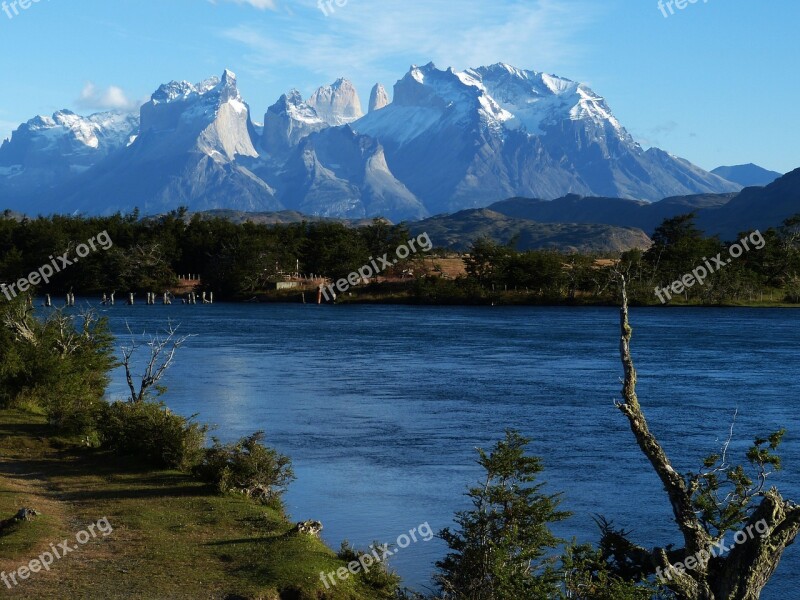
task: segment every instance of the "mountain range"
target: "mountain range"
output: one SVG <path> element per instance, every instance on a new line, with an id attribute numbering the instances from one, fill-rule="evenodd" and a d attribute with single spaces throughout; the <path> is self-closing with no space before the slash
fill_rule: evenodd
<path id="1" fill-rule="evenodd" d="M 372 89 L 365 115 L 354 85 L 344 78 L 320 88 L 307 99 L 292 89 L 266 110 L 261 125 L 239 92 L 235 75 L 229 71 L 196 84 L 178 80 L 160 86 L 136 114 L 101 113 L 83 117 L 66 110 L 24 122 L 0 148 L 0 207 L 32 213 L 106 214 L 138 208 L 144 214 L 155 214 L 187 205 L 191 210 L 296 211 L 310 215 L 356 219 L 382 215 L 394 221 L 423 219 L 431 215 L 485 207 L 504 198 L 524 196 L 549 200 L 572 194 L 652 201 L 676 195 L 737 193 L 743 186 L 654 147 L 645 151 L 616 119 L 604 98 L 581 83 L 500 63 L 459 72 L 434 66 L 413 67 L 395 84 L 392 98 L 380 83 Z"/>

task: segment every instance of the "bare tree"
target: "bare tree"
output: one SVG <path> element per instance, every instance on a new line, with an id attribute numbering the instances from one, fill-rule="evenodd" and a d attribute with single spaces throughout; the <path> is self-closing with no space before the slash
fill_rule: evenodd
<path id="1" fill-rule="evenodd" d="M 800 506 L 783 498 L 776 488 L 765 489 L 770 467 L 780 468 L 780 461 L 773 453 L 785 432 L 778 432 L 764 439 L 757 439 L 746 456 L 758 473 L 751 479 L 742 466 L 729 466 L 727 455 L 730 438 L 719 455 L 711 455 L 700 472 L 681 475 L 673 467 L 665 451 L 650 430 L 636 393 L 637 374 L 631 354 L 632 329 L 629 322 L 628 301 L 624 275 L 620 276 L 622 293 L 620 354 L 624 370 L 623 401 L 616 405 L 627 418 L 638 445 L 663 483 L 684 542 L 683 549 L 666 548 L 644 549 L 629 542 L 623 533 L 604 526 L 604 542 L 619 563 L 638 564 L 642 575 L 665 572 L 661 582 L 681 600 L 757 600 L 777 567 L 786 548 L 793 543 L 800 530 Z M 725 546 L 725 535 L 738 527 L 738 531 L 766 530 L 766 534 L 748 536 L 731 547 L 726 555 L 719 551 Z M 672 566 L 681 561 L 687 568 L 678 570 Z M 763 521 L 767 527 L 758 527 Z"/>
<path id="2" fill-rule="evenodd" d="M 132 363 L 140 344 L 128 325 L 128 331 L 131 337 L 130 344 L 121 348 L 122 358 L 121 363 L 125 370 L 127 383 L 130 390 L 130 403 L 137 403 L 142 402 L 150 396 L 152 388 L 156 390 L 156 397 L 165 391 L 159 386 L 159 382 L 172 364 L 178 349 L 192 336 L 178 336 L 178 326 L 173 326 L 171 322 L 163 335 L 154 335 L 145 345 L 149 348 L 150 354 L 149 359 L 142 374 L 138 377 L 134 377 Z M 138 386 L 134 383 L 134 379 L 137 379 Z"/>
<path id="3" fill-rule="evenodd" d="M 35 347 L 39 345 L 39 341 L 34 326 L 35 324 L 32 317 L 33 309 L 29 306 L 27 302 L 17 302 L 9 304 L 3 315 L 4 324 L 12 333 L 17 340 L 24 340 Z"/>

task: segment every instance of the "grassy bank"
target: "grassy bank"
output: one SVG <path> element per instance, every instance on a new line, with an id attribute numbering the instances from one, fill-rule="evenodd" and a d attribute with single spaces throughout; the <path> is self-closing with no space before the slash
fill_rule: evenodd
<path id="1" fill-rule="evenodd" d="M 148 468 L 130 460 L 82 447 L 80 440 L 53 437 L 44 417 L 16 410 L 0 410 L 0 519 L 10 518 L 22 507 L 37 509 L 41 515 L 30 522 L 18 523 L 0 533 L 0 571 L 13 572 L 66 538 L 74 546 L 76 534 L 106 516 L 114 531 L 106 537 L 98 536 L 52 565 L 49 572 L 39 572 L 10 590 L 0 582 L 1 597 L 39 599 L 62 597 L 109 600 L 127 598 L 152 600 L 213 599 L 374 600 L 374 596 L 356 576 L 338 584 L 333 590 L 326 590 L 318 577 L 321 571 L 330 572 L 346 565 L 317 538 L 293 533 L 293 525 L 282 511 L 241 497 L 224 496 L 181 472 Z M 325 515 L 308 515 L 323 520 Z"/>
<path id="2" fill-rule="evenodd" d="M 573 297 L 522 290 L 487 289 L 469 282 L 433 278 L 431 279 L 385 282 L 354 286 L 345 293 L 337 295 L 335 304 L 382 304 L 446 306 L 551 306 L 577 307 L 596 306 L 618 306 L 619 300 L 615 293 L 608 292 L 600 296 L 578 291 Z M 662 304 L 651 290 L 640 291 L 631 298 L 631 305 L 654 307 L 738 307 L 761 308 L 800 308 L 800 304 L 787 302 L 787 290 L 774 288 L 747 299 L 730 298 L 715 302 L 710 302 L 691 295 L 688 300 L 683 296 L 675 296 L 666 304 Z M 231 300 L 238 302 L 269 303 L 300 303 L 315 304 L 317 300 L 317 290 L 273 290 Z"/>

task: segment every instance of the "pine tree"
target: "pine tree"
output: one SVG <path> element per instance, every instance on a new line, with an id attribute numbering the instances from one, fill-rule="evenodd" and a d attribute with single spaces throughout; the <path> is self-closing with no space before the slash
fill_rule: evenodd
<path id="1" fill-rule="evenodd" d="M 560 500 L 558 495 L 547 495 L 542 492 L 543 484 L 534 482 L 542 469 L 541 461 L 524 453 L 530 440 L 513 431 L 507 431 L 505 440 L 498 443 L 490 453 L 479 450 L 479 463 L 486 473 L 484 483 L 467 491 L 474 508 L 456 514 L 457 531 L 446 529 L 439 534 L 451 550 L 443 561 L 436 563 L 439 571 L 435 578 L 443 597 L 449 600 L 528 600 L 553 598 L 557 593 L 559 579 L 549 552 L 560 544 L 547 525 L 568 518 L 568 513 L 558 510 Z"/>

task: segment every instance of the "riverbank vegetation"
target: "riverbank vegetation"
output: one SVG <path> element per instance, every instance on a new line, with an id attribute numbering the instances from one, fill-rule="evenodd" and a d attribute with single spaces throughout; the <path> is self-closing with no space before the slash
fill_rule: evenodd
<path id="1" fill-rule="evenodd" d="M 0 571 L 19 574 L 19 568 L 103 517 L 113 526 L 113 534 L 89 542 L 46 570 L 16 578 L 16 585 L 1 584 L 3 597 L 38 598 L 173 599 L 177 598 L 331 600 L 372 600 L 393 596 L 398 580 L 379 564 L 375 568 L 386 574 L 382 579 L 354 576 L 327 590 L 318 574 L 348 567 L 346 562 L 317 537 L 318 528 L 299 528 L 286 514 L 280 497 L 293 478 L 290 459 L 264 445 L 260 431 L 235 443 L 206 445 L 207 427 L 170 411 L 158 398 L 162 391 L 155 376 L 143 381 L 144 395 L 109 403 L 103 399 L 115 358 L 107 323 L 92 313 L 68 315 L 60 311 L 36 318 L 25 297 L 0 305 L 0 523 Z M 30 521 L 13 519 L 15 514 L 34 515 Z"/>
<path id="2" fill-rule="evenodd" d="M 337 295 L 336 303 L 375 302 L 435 304 L 539 304 L 558 305 L 615 304 L 613 282 L 620 273 L 627 274 L 632 305 L 665 305 L 800 306 L 800 216 L 786 221 L 782 226 L 759 233 L 759 242 L 727 263 L 736 240 L 726 242 L 706 237 L 695 227 L 691 214 L 667 220 L 652 234 L 652 248 L 610 255 L 584 254 L 546 249 L 517 252 L 514 240 L 503 246 L 486 239 L 476 240 L 466 254 L 455 254 L 442 249 L 413 253 L 394 262 L 395 250 L 412 238 L 407 227 L 378 220 L 359 229 L 331 221 L 272 225 L 232 222 L 179 210 L 157 218 L 140 219 L 137 214 L 90 218 L 60 216 L 30 220 L 0 219 L 0 282 L 13 283 L 100 232 L 106 232 L 114 245 L 108 250 L 95 252 L 56 274 L 49 283 L 39 283 L 36 292 L 55 294 L 76 293 L 79 297 L 98 296 L 116 291 L 118 303 L 133 293 L 142 302 L 146 293 L 208 291 L 220 300 L 263 302 L 316 302 L 319 282 L 334 283 L 387 254 L 391 265 L 380 273 Z M 671 286 L 699 268 L 709 271 L 702 284 Z M 449 268 L 454 261 L 461 268 Z"/>

